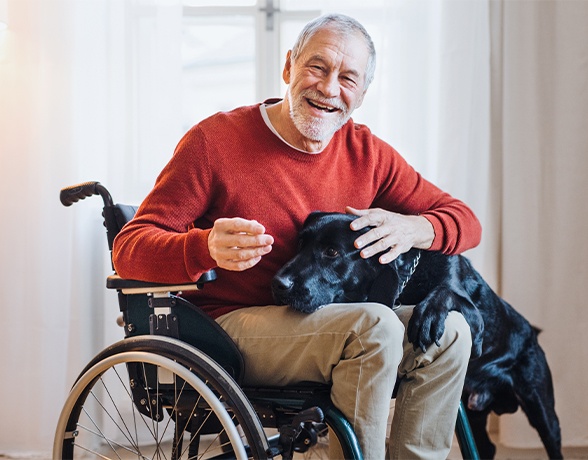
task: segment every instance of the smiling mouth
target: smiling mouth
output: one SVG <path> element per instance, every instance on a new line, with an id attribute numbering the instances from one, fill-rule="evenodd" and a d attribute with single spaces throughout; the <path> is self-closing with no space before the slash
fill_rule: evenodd
<path id="1" fill-rule="evenodd" d="M 318 103 L 307 98 L 307 102 L 313 107 L 317 109 L 328 113 L 332 113 L 338 111 L 339 109 L 337 108 L 324 105 Z"/>

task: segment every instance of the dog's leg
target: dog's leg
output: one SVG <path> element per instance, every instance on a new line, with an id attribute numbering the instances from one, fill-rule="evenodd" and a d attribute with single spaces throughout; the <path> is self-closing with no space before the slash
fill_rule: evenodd
<path id="1" fill-rule="evenodd" d="M 418 303 L 415 307 L 407 329 L 408 340 L 412 343 L 415 348 L 420 347 L 424 352 L 433 343 L 438 343 L 444 331 L 445 320 L 449 311 L 460 311 L 470 326 L 472 337 L 472 358 L 480 357 L 482 349 L 482 337 L 484 326 L 483 320 L 477 308 L 467 298 L 456 293 L 455 288 L 451 289 L 441 285 L 432 290 L 422 302 Z"/>
<path id="2" fill-rule="evenodd" d="M 490 410 L 480 411 L 474 411 L 467 409 L 467 395 L 464 395 L 463 401 L 466 408 L 466 413 L 468 417 L 472 430 L 477 449 L 481 459 L 486 460 L 493 459 L 497 449 L 490 439 L 487 432 L 487 421 Z"/>
<path id="3" fill-rule="evenodd" d="M 538 432 L 550 459 L 562 459 L 563 457 L 561 450 L 561 436 L 559 422 L 552 405 L 550 401 L 544 401 L 542 396 L 534 392 L 531 394 L 527 394 L 521 401 L 521 406 L 526 415 L 530 423 Z"/>
<path id="4" fill-rule="evenodd" d="M 561 432 L 558 418 L 556 414 L 552 380 L 550 371 L 544 354 L 537 343 L 528 352 L 520 366 L 520 370 L 514 377 L 514 387 L 522 409 L 526 415 L 530 423 L 538 432 L 550 459 L 563 459 L 561 449 Z"/>

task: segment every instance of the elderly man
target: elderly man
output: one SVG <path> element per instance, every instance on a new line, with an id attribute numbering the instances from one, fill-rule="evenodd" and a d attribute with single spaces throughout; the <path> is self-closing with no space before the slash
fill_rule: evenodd
<path id="1" fill-rule="evenodd" d="M 306 26 L 287 55 L 282 77 L 288 85 L 286 97 L 217 114 L 197 124 L 185 135 L 133 219 L 116 238 L 113 255 L 116 270 L 122 277 L 169 283 L 190 282 L 214 267 L 219 279 L 189 298 L 218 322 L 235 341 L 245 360 L 245 380 L 247 384 L 283 385 L 304 381 L 332 383 L 331 398 L 356 430 L 365 459 L 383 459 L 389 402 L 397 376 L 401 377 L 389 447 L 390 458 L 445 458 L 450 448 L 457 410 L 470 352 L 471 338 L 467 324 L 460 314 L 453 312 L 447 318 L 441 342 L 424 352 L 407 343 L 404 331 L 412 310 L 408 306 L 397 312 L 377 303 L 332 304 L 310 315 L 272 304 L 270 281 L 278 269 L 296 252 L 298 231 L 310 211 L 344 211 L 357 215 L 351 229 L 373 228 L 354 242 L 363 257 L 377 257 L 385 265 L 413 247 L 455 254 L 477 245 L 481 227 L 469 207 L 426 181 L 391 147 L 349 117 L 361 104 L 374 74 L 375 52 L 372 40 L 361 24 L 344 15 L 328 15 L 316 19 Z"/>

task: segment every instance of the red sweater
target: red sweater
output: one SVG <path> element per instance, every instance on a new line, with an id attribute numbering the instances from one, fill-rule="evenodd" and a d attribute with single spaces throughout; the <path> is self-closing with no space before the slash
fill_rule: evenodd
<path id="1" fill-rule="evenodd" d="M 214 317 L 244 306 L 272 304 L 270 282 L 275 272 L 295 253 L 297 234 L 308 214 L 314 210 L 343 212 L 347 205 L 360 209 L 378 207 L 403 214 L 424 216 L 432 223 L 436 235 L 431 249 L 450 254 L 459 253 L 478 244 L 481 233 L 479 222 L 468 207 L 421 177 L 394 149 L 371 133 L 368 128 L 350 121 L 336 133 L 326 148 L 319 154 L 303 153 L 288 146 L 269 129 L 261 116 L 259 104 L 212 116 L 192 128 L 179 143 L 173 156 L 158 178 L 153 189 L 141 205 L 134 219 L 125 226 L 114 242 L 113 259 L 117 273 L 125 278 L 165 283 L 180 283 L 195 280 L 204 272 L 215 267 L 215 261 L 208 255 L 207 238 L 214 221 L 221 217 L 239 217 L 258 220 L 274 238 L 273 250 L 254 267 L 241 273 L 217 269 L 218 279 L 188 297 Z"/>

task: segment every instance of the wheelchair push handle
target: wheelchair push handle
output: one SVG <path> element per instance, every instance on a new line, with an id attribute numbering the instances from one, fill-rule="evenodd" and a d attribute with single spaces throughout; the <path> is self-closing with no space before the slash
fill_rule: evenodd
<path id="1" fill-rule="evenodd" d="M 100 195 L 104 202 L 104 206 L 113 206 L 113 201 L 111 196 L 107 189 L 99 182 L 95 181 L 90 181 L 63 188 L 60 192 L 60 201 L 65 206 L 70 206 L 75 203 L 88 197 L 95 195 Z"/>

